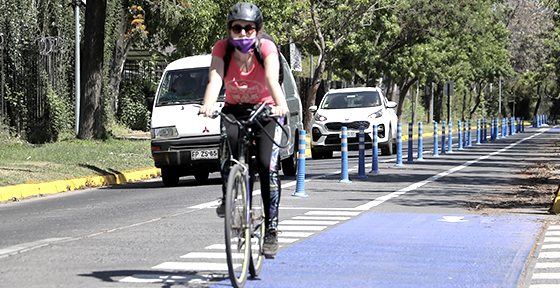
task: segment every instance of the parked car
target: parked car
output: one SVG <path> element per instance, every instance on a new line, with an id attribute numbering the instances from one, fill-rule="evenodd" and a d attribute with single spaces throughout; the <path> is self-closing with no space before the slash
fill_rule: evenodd
<path id="1" fill-rule="evenodd" d="M 163 183 L 167 186 L 176 186 L 181 176 L 193 175 L 197 181 L 204 182 L 209 177 L 209 173 L 220 171 L 218 153 L 220 134 L 220 122 L 219 118 L 214 119 L 198 116 L 199 107 L 202 103 L 208 81 L 208 73 L 212 55 L 203 55 L 183 58 L 170 63 L 163 73 L 153 105 L 151 121 L 151 149 L 156 168 L 161 168 Z M 280 150 L 281 169 L 285 175 L 292 176 L 296 174 L 299 131 L 303 128 L 300 96 L 289 66 L 282 55 L 282 64 L 284 71 L 284 80 L 282 86 L 290 112 L 286 117 L 284 127 L 288 132 L 289 137 L 283 134 L 282 145 L 288 143 L 287 147 Z M 218 110 L 223 107 L 225 99 L 225 91 L 223 87 L 214 109 Z"/>
<path id="2" fill-rule="evenodd" d="M 383 155 L 390 155 L 396 152 L 397 126 L 398 118 L 393 108 L 397 106 L 396 102 L 388 101 L 379 88 L 373 87 L 361 87 L 359 88 L 333 89 L 326 94 L 318 106 L 311 106 L 309 110 L 315 114 L 311 120 L 312 134 L 311 151 L 313 159 L 326 158 L 331 158 L 334 151 L 341 151 L 341 130 L 343 126 L 347 127 L 347 141 L 349 150 L 359 150 L 359 127 L 364 126 L 366 148 L 372 148 L 373 130 L 373 125 L 378 125 L 378 145 Z"/>

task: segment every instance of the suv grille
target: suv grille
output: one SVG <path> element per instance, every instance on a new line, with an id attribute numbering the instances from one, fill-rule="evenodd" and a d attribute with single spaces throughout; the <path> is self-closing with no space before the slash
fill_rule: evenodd
<path id="1" fill-rule="evenodd" d="M 364 126 L 364 129 L 368 129 L 370 125 L 371 124 L 367 121 L 354 121 L 356 122 L 345 123 L 337 122 L 327 123 L 326 126 L 327 129 L 333 131 L 341 131 L 342 126 L 346 126 L 349 129 L 354 129 L 358 130 L 360 126 Z"/>

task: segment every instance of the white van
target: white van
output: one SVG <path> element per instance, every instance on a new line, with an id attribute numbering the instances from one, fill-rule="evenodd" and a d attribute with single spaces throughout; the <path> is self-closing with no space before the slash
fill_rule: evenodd
<path id="1" fill-rule="evenodd" d="M 151 124 L 151 149 L 156 168 L 161 168 L 163 183 L 167 186 L 176 186 L 181 176 L 193 175 L 197 181 L 202 182 L 208 180 L 209 173 L 220 171 L 220 166 L 218 154 L 220 135 L 220 118 L 214 119 L 198 116 L 199 107 L 202 103 L 206 87 L 208 83 L 208 74 L 211 61 L 211 55 L 202 55 L 183 58 L 170 63 L 163 73 L 153 105 Z M 281 168 L 285 176 L 295 176 L 297 169 L 297 149 L 299 131 L 303 129 L 302 118 L 302 106 L 298 90 L 288 64 L 282 55 L 284 79 L 282 86 L 290 112 L 286 117 L 284 126 L 290 137 L 283 136 L 282 145 L 289 144 L 280 151 Z M 226 99 L 223 88 L 214 109 L 218 110 L 222 108 Z"/>

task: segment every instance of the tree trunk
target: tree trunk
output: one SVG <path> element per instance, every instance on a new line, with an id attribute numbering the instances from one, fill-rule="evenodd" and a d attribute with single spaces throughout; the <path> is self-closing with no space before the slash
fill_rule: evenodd
<path id="1" fill-rule="evenodd" d="M 118 99 L 121 80 L 125 62 L 126 58 L 131 46 L 129 41 L 127 41 L 124 35 L 127 33 L 128 21 L 127 17 L 127 13 L 125 9 L 121 9 L 121 19 L 120 23 L 118 39 L 115 45 L 115 50 L 111 58 L 111 62 L 109 70 L 109 89 L 108 93 L 110 98 L 110 116 L 116 115 L 118 108 Z"/>
<path id="2" fill-rule="evenodd" d="M 402 123 L 403 119 L 402 118 L 402 113 L 406 96 L 410 88 L 418 79 L 418 77 L 414 77 L 407 82 L 404 82 L 402 87 L 400 88 L 398 105 L 397 106 L 397 112 L 399 123 Z"/>
<path id="3" fill-rule="evenodd" d="M 533 114 L 534 115 L 538 115 L 538 111 L 540 106 L 541 100 L 542 99 L 540 91 L 541 86 L 540 83 L 537 87 L 537 95 L 538 97 Z"/>
<path id="4" fill-rule="evenodd" d="M 309 107 L 314 106 L 316 101 L 316 94 L 320 86 L 325 69 L 326 63 L 326 56 L 320 54 L 318 64 L 315 71 L 312 84 L 309 89 L 307 95 L 306 108 L 305 106 L 304 128 L 310 136 L 311 128 L 311 119 L 313 116 L 310 110 L 309 112 Z"/>
<path id="5" fill-rule="evenodd" d="M 81 61 L 81 77 L 82 89 L 80 113 L 80 126 L 78 138 L 83 139 L 97 139 L 101 138 L 103 130 L 103 116 L 102 99 L 103 77 L 103 61 L 106 9 L 106 0 L 90 0 L 87 4 L 85 15 L 84 40 Z"/>

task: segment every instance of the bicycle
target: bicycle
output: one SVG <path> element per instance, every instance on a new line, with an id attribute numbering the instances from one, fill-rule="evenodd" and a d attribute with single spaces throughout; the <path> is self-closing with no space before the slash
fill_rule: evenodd
<path id="1" fill-rule="evenodd" d="M 228 270 L 229 277 L 234 287 L 239 288 L 244 286 L 249 272 L 252 277 L 257 277 L 262 269 L 264 258 L 274 258 L 265 256 L 262 251 L 265 232 L 265 213 L 261 197 L 253 197 L 252 193 L 255 176 L 255 172 L 252 166 L 256 168 L 256 162 L 252 128 L 253 124 L 260 125 L 259 120 L 263 118 L 276 119 L 279 115 L 269 115 L 269 106 L 264 102 L 249 115 L 248 120 L 233 120 L 223 113 L 218 111 L 213 112 L 213 117 L 220 116 L 230 123 L 237 125 L 240 131 L 238 150 L 239 159 L 234 159 L 231 152 L 230 160 L 234 164 L 229 171 L 225 202 L 225 240 Z M 284 148 L 288 145 L 283 146 L 275 142 L 272 136 L 262 129 L 269 138 L 280 148 Z M 282 126 L 283 133 L 288 134 Z"/>

